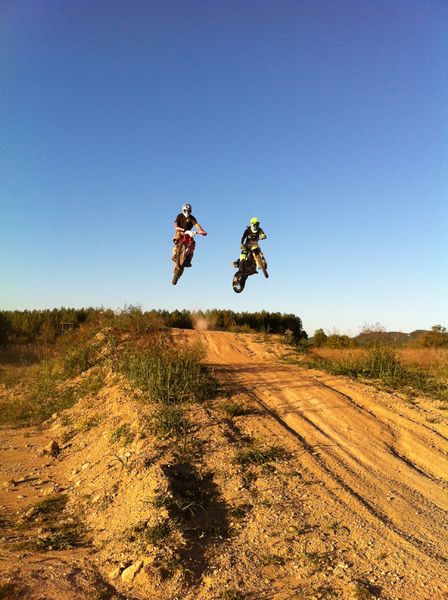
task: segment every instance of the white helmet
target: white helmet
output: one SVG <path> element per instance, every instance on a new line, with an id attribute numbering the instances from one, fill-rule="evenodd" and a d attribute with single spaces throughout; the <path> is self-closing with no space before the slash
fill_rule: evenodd
<path id="1" fill-rule="evenodd" d="M 192 212 L 192 208 L 190 204 L 186 203 L 187 204 L 184 204 L 182 208 L 182 212 L 184 215 L 184 216 L 188 217 L 190 216 Z"/>

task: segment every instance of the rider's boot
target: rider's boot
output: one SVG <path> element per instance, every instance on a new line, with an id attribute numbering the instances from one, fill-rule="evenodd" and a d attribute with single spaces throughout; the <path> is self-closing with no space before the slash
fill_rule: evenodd
<path id="1" fill-rule="evenodd" d="M 191 262 L 192 260 L 192 254 L 188 254 L 186 258 L 184 263 L 184 267 L 188 268 L 192 266 Z"/>

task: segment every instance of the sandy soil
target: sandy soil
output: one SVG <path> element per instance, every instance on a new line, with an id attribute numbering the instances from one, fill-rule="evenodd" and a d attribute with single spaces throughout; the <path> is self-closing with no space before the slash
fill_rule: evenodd
<path id="1" fill-rule="evenodd" d="M 285 363 L 286 348 L 267 337 L 209 331 L 177 331 L 174 335 L 189 342 L 200 340 L 206 349 L 207 361 L 223 384 L 224 393 L 209 402 L 184 407 L 191 428 L 182 449 L 178 441 L 153 438 L 147 424 L 156 407 L 142 404 L 139 395 L 123 377 L 109 371 L 104 388 L 38 429 L 5 429 L 0 431 L 0 598 L 10 600 L 120 599 L 151 600 L 246 600 L 341 599 L 440 600 L 448 598 L 447 566 L 448 482 L 448 418 L 434 403 L 420 399 L 416 405 L 407 404 L 403 398 L 347 379 Z M 55 494 L 68 494 L 64 518 L 76 513 L 82 518 L 86 531 L 82 544 L 69 550 L 39 552 L 20 545 L 43 532 L 30 529 L 23 517 L 34 503 Z M 156 498 L 181 498 L 182 486 L 192 486 L 200 495 L 200 511 L 182 514 L 174 504 L 157 505 Z M 235 460 L 239 451 L 254 448 L 283 448 L 286 456 L 244 465 Z M 148 527 L 166 526 L 166 537 L 157 543 L 144 537 Z M 56 456 L 41 453 L 52 439 L 60 444 L 61 452 Z M 232 418 L 225 407 L 230 402 L 246 409 Z"/>
<path id="2" fill-rule="evenodd" d="M 192 334 L 206 344 L 208 361 L 226 380 L 261 404 L 284 428 L 284 436 L 295 439 L 298 448 L 302 449 L 298 463 L 319 480 L 321 486 L 314 488 L 313 512 L 330 508 L 333 518 L 350 524 L 352 543 L 373 562 L 380 553 L 393 557 L 394 571 L 406 581 L 406 597 L 448 598 L 448 512 L 448 419 L 430 403 L 422 401 L 419 407 L 407 405 L 401 398 L 346 379 L 278 363 L 275 347 L 268 348 L 252 336 L 203 331 Z"/>

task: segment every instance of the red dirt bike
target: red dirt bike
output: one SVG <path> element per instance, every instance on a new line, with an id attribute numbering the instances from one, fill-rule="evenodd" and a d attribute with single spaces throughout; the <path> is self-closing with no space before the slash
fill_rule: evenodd
<path id="1" fill-rule="evenodd" d="M 232 286 L 236 293 L 241 293 L 244 289 L 246 281 L 249 276 L 257 273 L 257 267 L 261 270 L 267 279 L 269 276 L 267 270 L 267 264 L 263 254 L 259 246 L 258 242 L 254 241 L 246 245 L 243 249 L 238 260 L 233 262 L 233 266 L 238 269 L 233 278 Z"/>
<path id="2" fill-rule="evenodd" d="M 195 248 L 195 244 L 194 237 L 199 234 L 202 235 L 206 235 L 206 233 L 200 232 L 194 232 L 190 230 L 185 230 L 179 238 L 176 244 L 176 251 L 174 273 L 172 284 L 176 285 L 179 279 L 182 275 L 185 267 L 191 266 L 191 260 L 193 256 Z"/>

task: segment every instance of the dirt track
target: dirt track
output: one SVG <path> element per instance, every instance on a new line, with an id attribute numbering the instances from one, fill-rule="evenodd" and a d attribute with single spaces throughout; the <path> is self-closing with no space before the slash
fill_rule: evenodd
<path id="1" fill-rule="evenodd" d="M 396 562 L 416 584 L 423 579 L 437 586 L 431 591 L 427 590 L 428 597 L 448 598 L 448 549 L 447 538 L 448 512 L 448 430 L 446 417 L 434 419 L 430 408 L 408 406 L 401 398 L 349 380 L 281 363 L 272 351 L 252 336 L 204 331 L 193 333 L 207 345 L 207 362 L 236 387 L 249 394 L 271 412 L 284 426 L 285 438 L 295 438 L 301 467 L 306 469 L 321 483 L 314 493 L 331 503 L 332 517 L 351 522 L 352 530 L 358 532 L 359 551 L 368 553 L 370 547 L 380 548 Z"/>
<path id="2" fill-rule="evenodd" d="M 168 513 L 164 517 L 170 532 L 161 547 L 128 539 L 129 532 L 161 519 L 160 508 L 147 500 L 169 488 L 167 468 L 175 458 L 168 442 L 154 438 L 147 428 L 147 410 L 128 382 L 110 371 L 103 387 L 95 396 L 87 395 L 61 416 L 52 419 L 41 429 L 1 429 L 0 446 L 1 461 L 0 518 L 0 598 L 55 599 L 125 598 L 169 600 L 176 598 L 211 600 L 233 597 L 261 600 L 327 599 L 448 600 L 448 552 L 446 535 L 448 520 L 448 418 L 437 402 L 421 399 L 413 406 L 400 397 L 342 377 L 336 377 L 284 362 L 288 348 L 266 336 L 205 331 L 172 331 L 177 338 L 204 342 L 206 358 L 229 393 L 186 408 L 188 421 L 194 425 L 187 438 L 198 453 L 185 458 L 197 472 L 209 474 L 216 494 L 213 508 L 198 515 L 208 514 L 213 524 L 200 539 L 189 534 L 203 526 L 192 518 L 184 536 Z M 82 514 L 88 535 L 82 547 L 39 553 L 16 545 L 31 535 L 22 516 L 30 505 L 52 493 L 67 492 L 70 510 Z M 165 550 L 197 567 L 197 577 L 186 583 L 180 570 L 162 581 L 154 567 Z M 285 456 L 272 464 L 244 464 L 234 460 L 239 450 L 271 447 L 286 450 Z M 60 456 L 51 458 L 36 451 L 55 438 L 63 447 Z M 124 579 L 123 574 L 144 560 L 140 581 Z M 111 440 L 125 424 L 133 435 L 133 441 Z M 225 409 L 227 403 L 246 409 L 233 418 Z M 118 464 L 121 451 L 133 461 L 124 470 Z"/>

